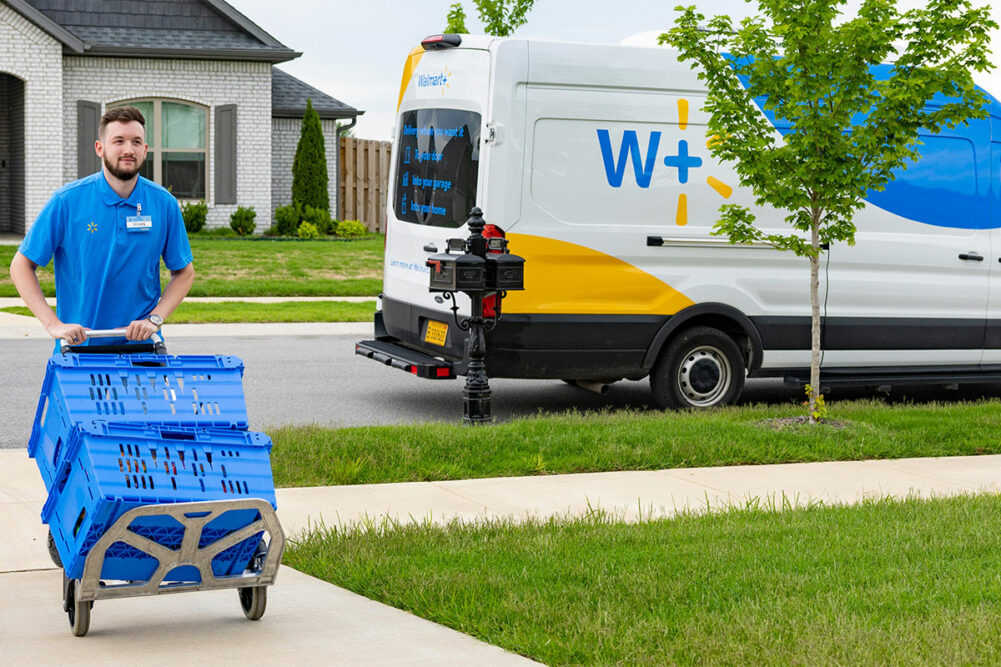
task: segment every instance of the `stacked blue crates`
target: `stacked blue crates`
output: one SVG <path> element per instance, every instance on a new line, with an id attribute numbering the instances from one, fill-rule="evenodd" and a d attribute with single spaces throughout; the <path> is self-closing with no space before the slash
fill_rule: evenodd
<path id="1" fill-rule="evenodd" d="M 126 511 L 142 505 L 251 498 L 261 498 L 276 506 L 270 459 L 271 440 L 264 434 L 249 431 L 242 382 L 243 362 L 232 356 L 92 355 L 56 355 L 49 360 L 28 448 L 29 455 L 35 459 L 49 494 L 41 518 L 48 524 L 68 577 L 80 578 L 88 552 L 109 527 Z M 101 574 L 102 579 L 145 581 L 155 572 L 158 562 L 153 557 L 119 541 L 107 550 Z M 180 547 L 185 528 L 166 515 L 137 518 L 129 529 L 174 551 Z M 214 576 L 240 574 L 247 567 L 261 538 L 259 533 L 218 554 L 211 563 Z M 205 546 L 257 520 L 256 510 L 231 510 L 203 528 L 199 546 Z M 196 568 L 179 568 L 169 574 L 167 580 L 198 580 Z"/>

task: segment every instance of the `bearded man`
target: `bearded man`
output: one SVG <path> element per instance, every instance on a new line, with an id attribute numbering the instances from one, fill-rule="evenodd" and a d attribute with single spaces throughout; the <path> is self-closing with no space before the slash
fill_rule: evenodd
<path id="1" fill-rule="evenodd" d="M 124 328 L 127 342 L 148 341 L 189 292 L 194 279 L 193 258 L 177 200 L 164 188 L 138 175 L 148 149 L 145 138 L 145 119 L 138 109 L 129 106 L 109 109 L 101 118 L 95 149 L 103 164 L 100 172 L 68 184 L 55 192 L 30 229 L 10 264 L 10 275 L 22 299 L 60 347 L 60 338 L 75 346 L 88 344 L 86 330 Z M 56 285 L 56 312 L 47 304 L 37 278 L 37 266 L 45 266 L 53 257 Z M 172 275 L 161 295 L 159 267 L 161 257 Z"/>

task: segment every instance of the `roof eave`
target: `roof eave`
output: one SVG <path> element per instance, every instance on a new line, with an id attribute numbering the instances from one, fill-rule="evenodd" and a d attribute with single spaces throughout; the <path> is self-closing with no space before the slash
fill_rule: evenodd
<path id="1" fill-rule="evenodd" d="M 96 45 L 88 45 L 82 55 L 92 56 L 125 57 L 141 57 L 194 60 L 218 60 L 267 62 L 273 64 L 290 61 L 302 55 L 302 53 L 290 50 L 268 49 L 197 49 L 145 48 Z M 70 55 L 81 55 L 80 53 L 71 53 Z"/>
<path id="2" fill-rule="evenodd" d="M 202 0 L 204 3 L 209 5 L 239 27 L 252 35 L 263 43 L 274 48 L 288 49 L 272 36 L 226 2 L 218 0 Z"/>
<path id="3" fill-rule="evenodd" d="M 23 0 L 3 0 L 7 5 L 55 39 L 64 45 L 64 50 L 79 54 L 85 52 L 85 43 L 62 26 Z"/>
<path id="4" fill-rule="evenodd" d="M 352 118 L 363 115 L 365 111 L 353 109 L 349 110 L 322 110 L 314 108 L 321 119 L 334 120 L 338 120 Z M 305 111 L 305 107 L 299 109 L 291 108 L 272 108 L 272 118 L 288 118 L 299 119 L 303 118 Z"/>

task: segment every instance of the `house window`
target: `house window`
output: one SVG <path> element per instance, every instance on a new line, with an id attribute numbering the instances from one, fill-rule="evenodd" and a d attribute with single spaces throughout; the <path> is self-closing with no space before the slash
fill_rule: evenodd
<path id="1" fill-rule="evenodd" d="M 139 99 L 119 102 L 108 106 L 114 107 L 131 105 L 139 109 L 146 119 L 146 137 L 149 148 L 148 155 L 140 173 L 145 177 L 167 188 L 177 199 L 206 199 L 207 186 L 207 107 L 172 100 L 150 99 Z"/>

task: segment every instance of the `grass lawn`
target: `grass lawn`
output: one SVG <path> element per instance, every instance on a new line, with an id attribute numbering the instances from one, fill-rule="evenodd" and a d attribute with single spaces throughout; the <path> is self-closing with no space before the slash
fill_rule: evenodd
<path id="1" fill-rule="evenodd" d="M 379 236 L 357 240 L 329 241 L 298 241 L 240 240 L 221 238 L 191 238 L 191 245 L 195 260 L 196 278 L 190 296 L 377 296 L 382 288 L 383 238 Z M 51 263 L 38 271 L 40 283 L 46 296 L 54 296 L 55 290 Z M 0 272 L 0 296 L 18 296 L 5 269 Z M 16 246 L 0 246 L 0 266 L 8 266 L 16 250 Z M 165 285 L 169 272 L 161 266 L 161 278 Z"/>
<path id="2" fill-rule="evenodd" d="M 291 301 L 269 304 L 228 301 L 216 303 L 184 302 L 171 316 L 168 324 L 193 323 L 330 322 L 371 322 L 375 311 L 375 301 L 355 302 L 313 302 Z M 0 312 L 6 312 L 20 315 L 33 316 L 28 308 L 21 306 L 0 308 Z"/>
<path id="3" fill-rule="evenodd" d="M 476 429 L 440 423 L 331 429 L 314 426 L 285 427 L 269 430 L 274 443 L 272 462 L 276 484 L 284 487 L 457 479 L 563 473 L 819 461 L 991 454 L 1001 453 L 1001 401 L 888 406 L 880 401 L 847 401 L 830 404 L 830 418 L 845 421 L 845 427 L 794 425 L 779 430 L 767 420 L 803 414 L 802 406 L 744 406 L 705 412 L 626 411 L 527 418 Z"/>
<path id="4" fill-rule="evenodd" d="M 784 511 L 743 510 L 626 525 L 598 517 L 520 525 L 499 522 L 476 526 L 415 526 L 315 533 L 287 549 L 283 562 L 306 573 L 550 665 L 589 664 L 737 664 L 760 665 L 929 664 L 1001 664 L 1001 622 L 1001 495 L 928 501 L 874 502 L 854 507 L 821 507 Z"/>

